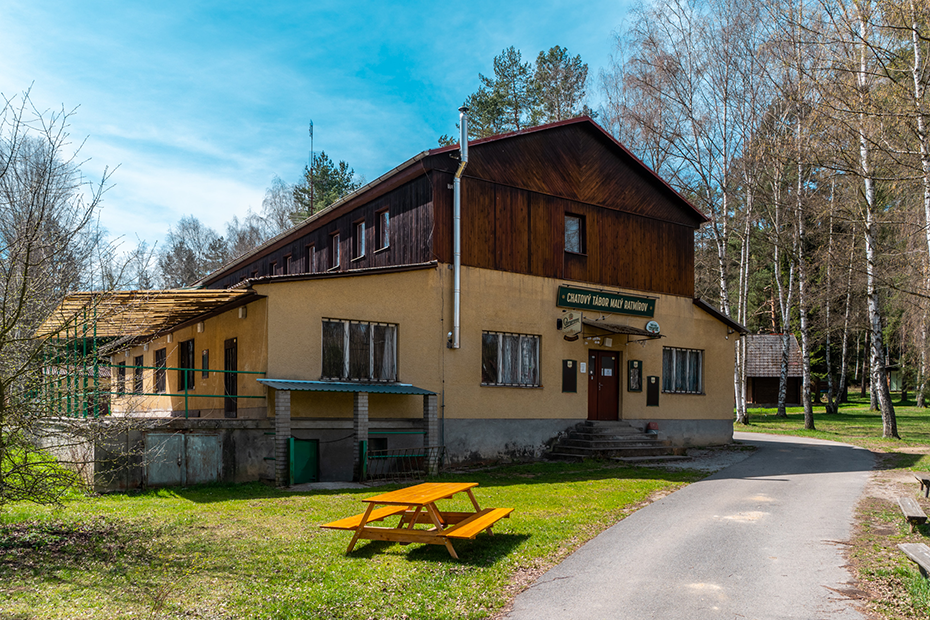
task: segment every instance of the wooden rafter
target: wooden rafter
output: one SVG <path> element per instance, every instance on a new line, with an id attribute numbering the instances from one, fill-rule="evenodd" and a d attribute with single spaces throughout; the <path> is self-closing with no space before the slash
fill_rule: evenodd
<path id="1" fill-rule="evenodd" d="M 70 333 L 80 335 L 94 333 L 96 337 L 103 338 L 128 336 L 137 337 L 153 336 L 181 324 L 229 305 L 243 302 L 246 297 L 258 297 L 252 290 L 176 289 L 105 292 L 79 292 L 68 294 L 62 302 L 37 331 L 37 336 L 44 337 Z"/>

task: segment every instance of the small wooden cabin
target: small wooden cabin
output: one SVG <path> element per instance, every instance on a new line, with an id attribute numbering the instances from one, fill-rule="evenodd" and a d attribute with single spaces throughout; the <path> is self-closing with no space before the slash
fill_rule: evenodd
<path id="1" fill-rule="evenodd" d="M 747 339 L 746 368 L 747 394 L 747 404 L 758 407 L 772 407 L 777 406 L 783 351 L 783 334 L 749 334 L 743 337 Z M 796 337 L 792 334 L 789 338 L 787 378 L 786 389 L 786 406 L 797 406 L 801 405 L 801 385 L 803 373 L 803 366 L 800 349 Z"/>

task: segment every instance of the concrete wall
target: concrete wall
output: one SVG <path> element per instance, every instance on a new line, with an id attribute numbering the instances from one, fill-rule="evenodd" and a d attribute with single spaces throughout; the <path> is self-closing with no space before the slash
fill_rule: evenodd
<path id="1" fill-rule="evenodd" d="M 95 490 L 102 492 L 127 490 L 147 486 L 146 471 L 146 459 L 167 458 L 163 455 L 144 454 L 145 438 L 147 432 L 189 434 L 205 434 L 218 435 L 220 439 L 222 468 L 219 482 L 239 483 L 260 480 L 273 480 L 273 425 L 267 420 L 210 419 L 196 420 L 171 419 L 149 431 L 137 431 L 112 437 L 107 442 L 98 442 L 96 446 L 97 463 L 94 480 Z"/>

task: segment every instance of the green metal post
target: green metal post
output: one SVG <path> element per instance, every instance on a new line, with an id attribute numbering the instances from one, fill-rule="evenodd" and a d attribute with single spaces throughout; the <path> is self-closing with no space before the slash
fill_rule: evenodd
<path id="1" fill-rule="evenodd" d="M 97 339 L 97 321 L 96 304 L 95 302 L 93 312 L 94 316 L 93 325 L 93 346 L 94 386 L 94 418 L 99 418 L 99 404 L 100 388 L 99 365 Z"/>
<path id="2" fill-rule="evenodd" d="M 87 405 L 88 385 L 87 360 L 87 311 L 85 307 L 82 313 L 83 317 L 82 328 L 82 351 L 81 370 L 83 378 L 82 381 L 82 396 L 81 407 L 82 417 L 87 418 L 88 403 Z"/>
<path id="3" fill-rule="evenodd" d="M 71 334 L 70 336 L 71 328 L 70 322 L 66 326 L 66 346 L 65 367 L 66 377 L 65 377 L 67 392 L 66 390 L 67 406 L 67 417 L 72 417 L 72 397 L 74 390 L 72 384 L 74 380 L 71 364 L 73 351 L 72 352 Z"/>

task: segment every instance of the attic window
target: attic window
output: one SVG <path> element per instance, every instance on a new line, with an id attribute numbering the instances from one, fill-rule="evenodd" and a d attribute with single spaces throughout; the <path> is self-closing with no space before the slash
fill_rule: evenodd
<path id="1" fill-rule="evenodd" d="M 337 269 L 340 265 L 340 234 L 337 232 L 331 235 L 330 269 Z"/>
<path id="2" fill-rule="evenodd" d="M 565 214 L 565 251 L 576 254 L 586 254 L 585 233 L 585 220 L 584 216 L 569 214 Z"/>
<path id="3" fill-rule="evenodd" d="M 365 224 L 363 220 L 355 224 L 355 237 L 354 244 L 355 254 L 354 258 L 359 259 L 365 256 L 366 251 L 365 234 Z"/>
<path id="4" fill-rule="evenodd" d="M 376 238 L 379 250 L 389 247 L 389 234 L 390 218 L 388 209 L 376 213 Z"/>

